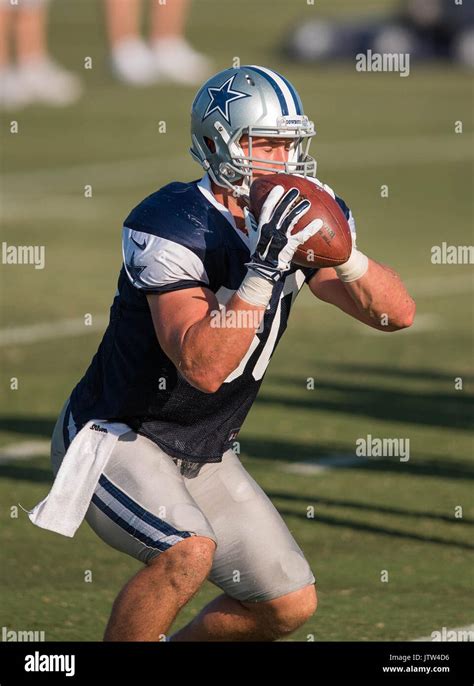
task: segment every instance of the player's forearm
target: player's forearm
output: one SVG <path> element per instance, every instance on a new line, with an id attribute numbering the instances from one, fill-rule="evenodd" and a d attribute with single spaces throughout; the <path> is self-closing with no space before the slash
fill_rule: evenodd
<path id="1" fill-rule="evenodd" d="M 180 359 L 177 367 L 189 383 L 204 392 L 214 393 L 234 369 L 236 369 L 247 352 L 256 332 L 259 329 L 266 307 L 253 305 L 243 300 L 235 293 L 222 310 L 212 310 L 207 316 L 190 326 L 183 338 L 180 348 Z"/>
<path id="2" fill-rule="evenodd" d="M 368 269 L 362 277 L 354 281 L 342 284 L 361 313 L 369 318 L 383 330 L 392 331 L 408 327 L 412 324 L 415 312 L 415 304 L 397 273 L 390 268 L 369 259 Z"/>

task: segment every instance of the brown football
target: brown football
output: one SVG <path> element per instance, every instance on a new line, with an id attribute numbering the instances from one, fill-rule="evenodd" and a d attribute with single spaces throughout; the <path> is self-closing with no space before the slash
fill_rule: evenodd
<path id="1" fill-rule="evenodd" d="M 336 200 L 326 191 L 307 178 L 288 174 L 272 174 L 257 178 L 252 184 L 250 190 L 250 209 L 257 219 L 267 196 L 274 186 L 282 185 L 286 191 L 294 187 L 301 191 L 296 203 L 304 199 L 311 201 L 311 207 L 301 218 L 293 228 L 292 233 L 302 229 L 312 220 L 319 218 L 324 222 L 323 227 L 313 236 L 301 246 L 297 250 L 294 256 L 293 263 L 299 266 L 310 267 L 327 267 L 336 266 L 346 262 L 350 255 L 352 247 L 351 232 L 344 214 Z"/>

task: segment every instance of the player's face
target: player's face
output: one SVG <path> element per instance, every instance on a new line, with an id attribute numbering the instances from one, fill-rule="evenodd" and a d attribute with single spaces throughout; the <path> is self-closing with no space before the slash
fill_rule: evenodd
<path id="1" fill-rule="evenodd" d="M 294 142 L 294 139 L 254 137 L 252 139 L 252 157 L 263 161 L 257 164 L 264 169 L 255 169 L 253 173 L 254 178 L 267 174 L 274 173 L 274 164 L 272 169 L 272 162 L 284 162 L 288 161 L 289 153 Z M 240 144 L 246 156 L 249 154 L 249 143 L 248 136 L 244 135 L 240 140 Z M 264 167 L 268 164 L 268 172 Z"/>

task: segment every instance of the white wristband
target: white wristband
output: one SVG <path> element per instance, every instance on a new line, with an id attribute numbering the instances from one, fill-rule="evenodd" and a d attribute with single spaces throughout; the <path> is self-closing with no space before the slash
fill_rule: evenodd
<path id="1" fill-rule="evenodd" d="M 344 282 L 352 282 L 362 277 L 368 271 L 368 257 L 357 249 L 353 248 L 351 255 L 347 261 L 341 265 L 335 267 L 335 270 L 340 280 Z"/>
<path id="2" fill-rule="evenodd" d="M 236 292 L 239 297 L 246 302 L 253 305 L 265 307 L 267 306 L 270 300 L 273 290 L 274 283 L 273 283 L 266 279 L 256 272 L 249 268 L 239 288 Z"/>

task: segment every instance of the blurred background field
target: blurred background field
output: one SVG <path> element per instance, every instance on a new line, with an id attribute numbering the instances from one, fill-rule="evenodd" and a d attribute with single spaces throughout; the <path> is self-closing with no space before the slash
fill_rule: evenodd
<path id="1" fill-rule="evenodd" d="M 354 11 L 354 2 L 319 0 L 314 6 L 280 0 L 195 0 L 189 23 L 189 40 L 214 60 L 217 72 L 239 57 L 242 64 L 262 64 L 280 71 L 295 84 L 318 131 L 312 150 L 318 161 L 318 177 L 333 187 L 355 213 L 359 248 L 399 271 L 417 302 L 417 321 L 411 330 L 393 334 L 374 332 L 304 292 L 297 301 L 287 331 L 271 363 L 262 390 L 240 436 L 242 461 L 279 508 L 308 558 L 317 577 L 320 605 L 314 618 L 291 638 L 297 640 L 406 640 L 443 628 L 474 624 L 472 595 L 473 521 L 473 288 L 472 265 L 432 265 L 431 246 L 473 244 L 473 120 L 471 74 L 444 63 L 413 67 L 407 79 L 395 73 L 359 73 L 349 64 L 299 66 L 284 59 L 277 49 L 285 29 L 295 21 L 319 13 L 342 18 Z M 131 208 L 145 196 L 170 180 L 198 178 L 202 173 L 187 154 L 190 105 L 196 88 L 164 85 L 135 90 L 113 81 L 108 70 L 101 5 L 93 0 L 56 0 L 52 7 L 50 34 L 53 53 L 83 80 L 86 95 L 73 107 L 56 110 L 38 106 L 2 114 L 1 240 L 13 245 L 46 245 L 46 267 L 0 265 L 1 304 L 0 527 L 0 627 L 45 630 L 47 640 L 100 640 L 113 598 L 139 564 L 105 546 L 84 524 L 72 540 L 35 528 L 21 511 L 18 518 L 10 518 L 10 508 L 19 503 L 29 509 L 45 495 L 51 482 L 47 442 L 64 399 L 86 369 L 104 331 L 121 263 L 121 224 Z M 353 459 L 356 439 L 368 436 L 410 438 L 410 461 L 391 458 Z M 209 583 L 181 614 L 177 627 L 188 621 L 217 590 Z M 375 17 L 396 3 L 360 0 L 356 11 Z M 25 459 L 8 458 L 12 447 L 26 444 Z M 93 69 L 83 70 L 84 57 L 92 57 Z M 19 133 L 10 134 L 10 121 L 18 120 Z M 76 325 L 91 313 L 92 327 Z M 455 121 L 463 121 L 463 134 L 455 134 Z M 10 390 L 10 378 L 18 377 L 18 390 Z M 84 570 L 92 570 L 92 583 L 84 582 Z M 84 186 L 92 185 L 92 198 L 84 197 Z M 380 197 L 383 184 L 388 185 L 389 198 Z M 315 518 L 307 518 L 307 507 L 315 506 Z M 381 570 L 388 570 L 388 583 L 381 582 Z M 314 378 L 314 390 L 306 390 L 309 377 Z M 167 133 L 158 133 L 164 120 Z"/>

